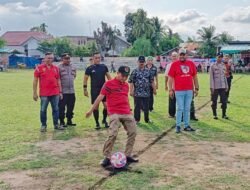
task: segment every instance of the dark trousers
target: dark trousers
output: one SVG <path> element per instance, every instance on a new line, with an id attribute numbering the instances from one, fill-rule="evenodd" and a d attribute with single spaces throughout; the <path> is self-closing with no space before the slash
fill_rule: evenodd
<path id="1" fill-rule="evenodd" d="M 134 97 L 134 117 L 137 122 L 139 122 L 140 121 L 141 109 L 143 107 L 144 114 L 144 118 L 145 122 L 148 122 L 149 120 L 149 98 L 147 97 Z"/>
<path id="2" fill-rule="evenodd" d="M 154 98 L 153 89 L 152 87 L 150 90 L 149 104 L 149 111 L 153 111 L 154 110 L 153 106 L 154 102 Z"/>
<path id="3" fill-rule="evenodd" d="M 176 99 L 175 94 L 173 98 L 169 97 L 169 115 L 173 117 L 175 117 L 176 111 Z"/>
<path id="4" fill-rule="evenodd" d="M 230 77 L 227 78 L 228 87 L 228 91 L 226 93 L 227 100 L 228 100 L 231 88 L 232 78 Z"/>
<path id="5" fill-rule="evenodd" d="M 74 113 L 73 112 L 75 104 L 75 99 L 76 101 L 75 94 L 63 94 L 63 99 L 59 101 L 59 117 L 60 123 L 64 123 L 65 113 L 65 108 L 67 108 L 66 116 L 68 121 L 71 121 L 73 117 Z"/>
<path id="6" fill-rule="evenodd" d="M 217 103 L 218 97 L 219 95 L 222 103 L 221 107 L 222 109 L 222 115 L 225 116 L 226 114 L 227 102 L 226 89 L 215 89 L 213 94 L 212 95 L 212 105 L 211 105 L 214 117 L 215 116 L 217 116 Z"/>

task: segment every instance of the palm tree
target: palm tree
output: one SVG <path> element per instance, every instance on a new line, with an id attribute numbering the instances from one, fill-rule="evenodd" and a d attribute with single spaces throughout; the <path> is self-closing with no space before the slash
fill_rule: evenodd
<path id="1" fill-rule="evenodd" d="M 218 35 L 218 42 L 220 45 L 224 45 L 228 43 L 229 41 L 233 41 L 234 39 L 234 37 L 227 32 L 223 31 L 225 32 L 222 32 L 222 33 Z"/>
<path id="2" fill-rule="evenodd" d="M 200 50 L 201 51 L 200 53 L 205 57 L 214 57 L 216 53 L 216 48 L 218 41 L 218 37 L 215 33 L 216 29 L 215 26 L 210 25 L 209 27 L 203 27 L 197 31 L 198 37 L 202 42 L 202 46 Z"/>
<path id="3" fill-rule="evenodd" d="M 45 28 L 49 27 L 44 23 L 43 22 L 40 26 L 40 31 L 46 33 L 47 33 L 47 29 Z"/>
<path id="4" fill-rule="evenodd" d="M 201 40 L 205 43 L 215 43 L 218 38 L 219 37 L 215 35 L 216 28 L 214 28 L 216 27 L 211 25 L 208 27 L 202 27 L 202 29 L 199 29 L 197 32 L 198 35 L 200 40 Z"/>
<path id="5" fill-rule="evenodd" d="M 147 18 L 147 13 L 142 9 L 138 9 L 135 17 L 134 18 L 134 22 L 133 33 L 134 35 L 137 39 L 141 37 L 146 36 L 148 38 L 150 38 L 154 31 L 154 29 L 150 21 L 151 20 Z"/>

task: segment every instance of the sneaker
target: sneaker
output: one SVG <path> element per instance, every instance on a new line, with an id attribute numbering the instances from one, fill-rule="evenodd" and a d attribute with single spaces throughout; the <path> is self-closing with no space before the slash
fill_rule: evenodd
<path id="1" fill-rule="evenodd" d="M 105 128 L 109 128 L 109 126 L 107 122 L 104 123 Z"/>
<path id="2" fill-rule="evenodd" d="M 190 119 L 194 121 L 200 121 L 195 117 L 191 117 Z"/>
<path id="3" fill-rule="evenodd" d="M 102 167 L 106 167 L 110 165 L 111 165 L 110 159 L 106 157 L 106 158 L 103 159 L 100 163 L 100 164 Z"/>
<path id="4" fill-rule="evenodd" d="M 71 120 L 70 120 L 68 121 L 67 122 L 67 126 L 76 126 L 76 124 L 74 122 L 73 124 Z"/>
<path id="5" fill-rule="evenodd" d="M 187 127 L 186 128 L 185 126 L 184 131 L 190 132 L 194 132 L 196 130 L 194 129 L 189 126 Z"/>
<path id="6" fill-rule="evenodd" d="M 61 126 L 56 125 L 54 128 L 56 130 L 64 130 L 65 128 Z"/>
<path id="7" fill-rule="evenodd" d="M 229 118 L 229 117 L 225 115 L 223 116 L 222 117 L 222 118 L 228 120 Z"/>
<path id="8" fill-rule="evenodd" d="M 152 124 L 154 122 L 151 120 L 147 120 L 149 121 L 145 121 L 145 123 Z"/>
<path id="9" fill-rule="evenodd" d="M 60 127 L 66 128 L 68 126 L 64 124 L 66 123 L 60 123 Z"/>
<path id="10" fill-rule="evenodd" d="M 41 132 L 47 132 L 47 127 L 45 126 L 41 126 L 40 131 Z"/>
<path id="11" fill-rule="evenodd" d="M 176 131 L 177 135 L 179 133 L 181 133 L 181 127 L 180 126 L 176 126 Z"/>
<path id="12" fill-rule="evenodd" d="M 135 163 L 139 162 L 139 160 L 131 157 L 129 156 L 127 156 L 127 163 Z"/>
<path id="13" fill-rule="evenodd" d="M 100 130 L 101 129 L 100 124 L 96 124 L 95 130 L 96 128 L 96 130 Z"/>
<path id="14" fill-rule="evenodd" d="M 218 117 L 216 116 L 213 117 L 215 118 L 213 119 L 218 120 Z"/>
<path id="15" fill-rule="evenodd" d="M 170 118 L 174 119 L 175 117 L 176 116 L 169 115 L 168 118 Z"/>

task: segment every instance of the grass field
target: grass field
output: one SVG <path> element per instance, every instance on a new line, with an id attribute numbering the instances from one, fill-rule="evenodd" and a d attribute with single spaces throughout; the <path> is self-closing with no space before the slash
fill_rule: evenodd
<path id="1" fill-rule="evenodd" d="M 250 100 L 249 96 L 250 88 L 250 75 L 235 75 L 230 99 L 231 103 L 228 107 L 228 114 L 230 120 L 213 120 L 209 103 L 196 114 L 200 121 L 191 125 L 198 130 L 194 134 L 184 133 L 177 136 L 173 130 L 146 151 L 139 156 L 140 162 L 131 166 L 130 170 L 107 178 L 109 172 L 104 170 L 99 166 L 99 162 L 102 158 L 102 147 L 108 132 L 104 130 L 98 132 L 94 130 L 94 123 L 93 119 L 86 120 L 83 116 L 90 106 L 90 100 L 82 96 L 82 82 L 83 72 L 79 70 L 76 82 L 76 94 L 77 98 L 74 121 L 78 124 L 76 128 L 70 128 L 62 132 L 54 132 L 52 124 L 51 108 L 48 112 L 48 132 L 44 134 L 39 133 L 39 102 L 32 101 L 32 86 L 33 72 L 26 70 L 19 71 L 11 70 L 0 75 L 0 189 L 22 189 L 26 190 L 65 189 L 88 189 L 96 184 L 101 178 L 106 179 L 95 186 L 96 189 L 174 189 L 192 190 L 209 189 L 250 189 Z M 135 154 L 142 150 L 173 125 L 175 121 L 167 118 L 167 95 L 164 89 L 164 78 L 160 75 L 160 88 L 155 99 L 155 112 L 150 115 L 154 123 L 149 125 L 141 124 L 138 128 L 138 134 L 134 151 Z M 208 74 L 199 74 L 200 94 L 195 100 L 196 109 L 209 101 Z M 123 150 L 127 134 L 121 129 L 114 151 Z"/>

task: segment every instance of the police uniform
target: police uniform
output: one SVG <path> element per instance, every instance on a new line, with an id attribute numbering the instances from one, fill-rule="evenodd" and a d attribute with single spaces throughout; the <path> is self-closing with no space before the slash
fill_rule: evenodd
<path id="1" fill-rule="evenodd" d="M 213 91 L 212 96 L 212 109 L 214 117 L 217 119 L 217 113 L 216 108 L 217 110 L 217 102 L 218 96 L 220 96 L 222 104 L 221 109 L 222 107 L 222 116 L 225 117 L 226 117 L 227 102 L 226 92 L 228 88 L 228 86 L 227 79 L 225 74 L 226 72 L 226 68 L 224 64 L 222 63 L 217 63 L 213 65 L 212 65 L 210 69 L 210 89 L 214 90 Z"/>
<path id="2" fill-rule="evenodd" d="M 59 117 L 60 123 L 64 125 L 65 111 L 65 107 L 67 107 L 67 111 L 66 115 L 67 119 L 67 124 L 72 124 L 72 119 L 74 114 L 73 112 L 75 104 L 75 100 L 76 100 L 75 96 L 74 81 L 76 77 L 76 68 L 71 64 L 68 65 L 64 64 L 59 64 L 59 67 L 58 65 L 60 75 L 62 90 L 63 98 L 59 103 Z"/>

